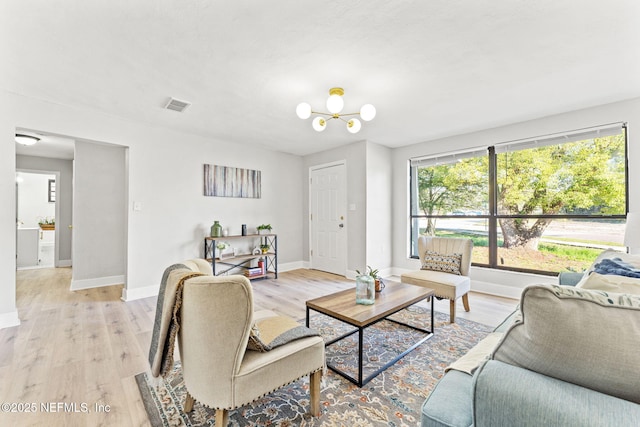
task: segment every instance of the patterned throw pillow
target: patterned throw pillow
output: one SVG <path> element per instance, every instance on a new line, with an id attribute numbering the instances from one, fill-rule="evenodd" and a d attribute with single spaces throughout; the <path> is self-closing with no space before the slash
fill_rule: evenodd
<path id="1" fill-rule="evenodd" d="M 424 261 L 422 265 L 422 269 L 425 270 L 439 271 L 453 274 L 460 275 L 462 257 L 462 253 L 448 254 L 443 254 L 433 251 L 427 250 L 424 257 Z"/>

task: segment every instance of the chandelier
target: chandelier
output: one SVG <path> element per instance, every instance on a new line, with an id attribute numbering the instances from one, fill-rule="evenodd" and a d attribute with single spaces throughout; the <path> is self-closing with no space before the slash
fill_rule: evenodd
<path id="1" fill-rule="evenodd" d="M 359 119 L 346 117 L 359 115 L 362 120 L 369 121 L 373 119 L 376 114 L 376 110 L 374 106 L 370 104 L 366 104 L 362 106 L 359 112 L 349 113 L 341 113 L 344 106 L 343 96 L 345 91 L 341 88 L 336 87 L 330 89 L 328 98 L 326 104 L 329 113 L 321 112 L 312 110 L 310 104 L 304 102 L 299 104 L 296 109 L 297 116 L 301 119 L 307 119 L 313 114 L 319 115 L 312 120 L 312 126 L 314 130 L 321 132 L 325 129 L 328 121 L 334 119 L 342 120 L 346 125 L 349 132 L 354 134 L 360 131 L 362 125 Z"/>

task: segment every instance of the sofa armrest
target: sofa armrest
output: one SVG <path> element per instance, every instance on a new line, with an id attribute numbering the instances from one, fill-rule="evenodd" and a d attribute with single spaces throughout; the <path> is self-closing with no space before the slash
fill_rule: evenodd
<path id="1" fill-rule="evenodd" d="M 637 426 L 640 421 L 640 405 L 632 402 L 598 392 L 495 360 L 489 360 L 475 373 L 473 385 L 474 427 L 506 425 L 531 426 L 551 425 L 601 426 L 605 425 L 618 426 Z"/>
<path id="2" fill-rule="evenodd" d="M 558 277 L 558 284 L 566 286 L 575 286 L 583 277 L 585 273 L 579 272 L 561 272 Z"/>

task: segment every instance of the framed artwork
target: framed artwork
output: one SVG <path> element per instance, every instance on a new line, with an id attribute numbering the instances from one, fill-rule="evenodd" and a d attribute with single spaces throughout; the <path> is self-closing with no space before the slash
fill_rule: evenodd
<path id="1" fill-rule="evenodd" d="M 225 197 L 250 198 L 261 198 L 261 171 L 255 170 L 232 167 L 204 164 L 204 196 Z"/>
<path id="2" fill-rule="evenodd" d="M 56 183 L 55 179 L 49 179 L 48 182 L 48 202 L 53 203 L 55 203 L 56 199 Z"/>

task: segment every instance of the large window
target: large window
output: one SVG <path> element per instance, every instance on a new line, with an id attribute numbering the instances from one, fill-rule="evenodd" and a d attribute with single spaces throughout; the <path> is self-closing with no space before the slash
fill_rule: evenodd
<path id="1" fill-rule="evenodd" d="M 627 204 L 626 136 L 624 127 L 619 124 L 566 134 L 500 144 L 485 149 L 411 160 L 411 255 L 417 257 L 417 238 L 420 234 L 471 238 L 474 242 L 473 264 L 515 270 L 554 273 L 562 271 L 582 271 L 604 247 L 623 248 L 622 244 Z"/>

